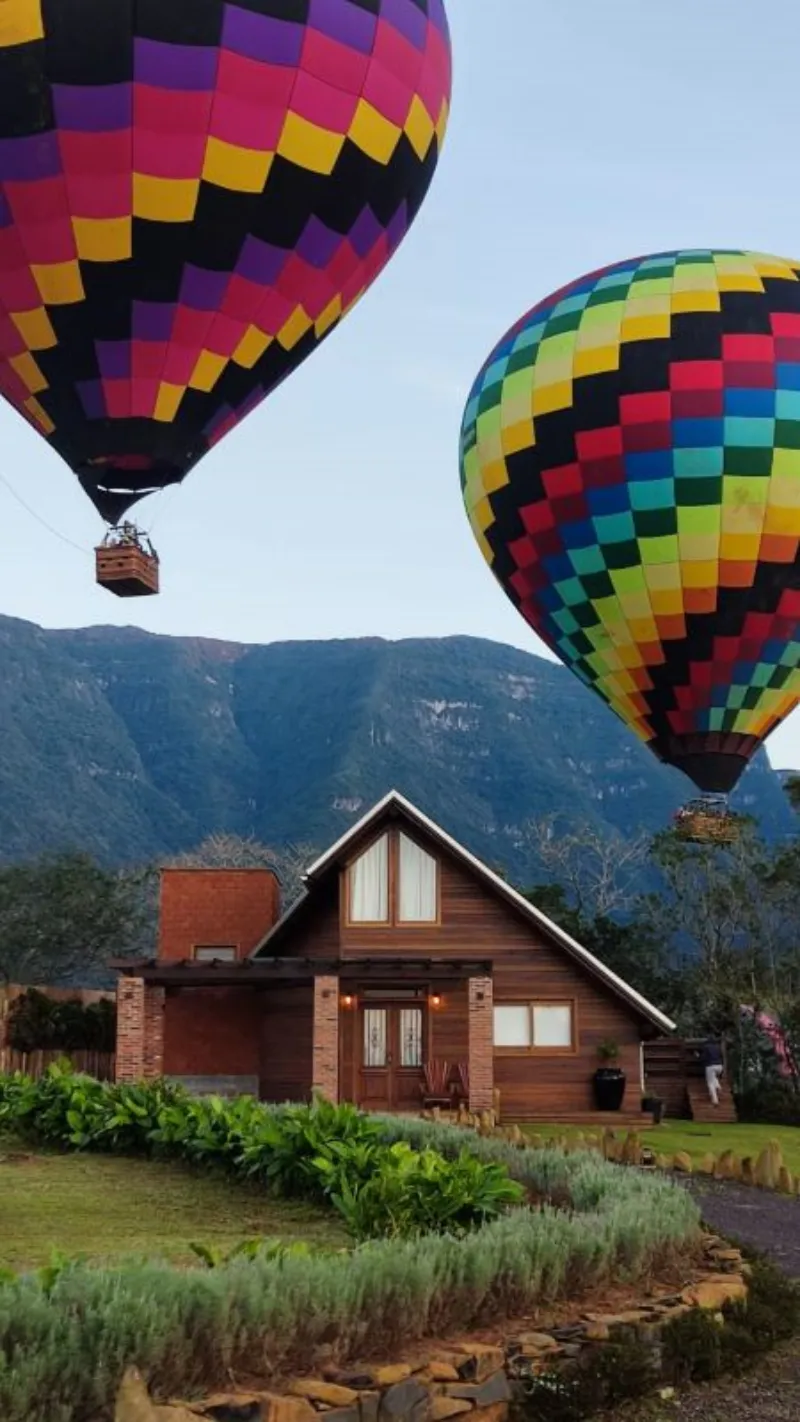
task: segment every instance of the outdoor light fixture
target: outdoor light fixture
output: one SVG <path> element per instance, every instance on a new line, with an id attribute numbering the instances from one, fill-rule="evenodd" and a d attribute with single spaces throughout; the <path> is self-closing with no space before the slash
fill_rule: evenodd
<path id="1" fill-rule="evenodd" d="M 344 995 L 342 999 L 342 1003 L 345 1008 L 349 1008 L 352 1007 L 354 1000 L 352 995 Z"/>
<path id="2" fill-rule="evenodd" d="M 440 994 L 433 994 L 430 998 L 430 1005 L 434 1008 L 440 1008 L 442 1000 Z"/>

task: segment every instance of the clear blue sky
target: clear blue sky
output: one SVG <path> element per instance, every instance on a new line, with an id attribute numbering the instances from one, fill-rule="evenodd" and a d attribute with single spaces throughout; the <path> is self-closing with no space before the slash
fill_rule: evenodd
<path id="1" fill-rule="evenodd" d="M 797 70 L 800 12 L 793 0 L 706 0 L 603 0 L 449 0 L 456 63 L 452 121 L 439 172 L 418 222 L 390 268 L 320 352 L 194 470 L 182 487 L 138 506 L 163 559 L 163 595 L 125 604 L 94 587 L 91 559 L 47 534 L 0 484 L 0 611 L 55 627 L 134 621 L 152 631 L 253 641 L 381 635 L 395 637 L 465 633 L 541 649 L 497 587 L 473 542 L 460 502 L 457 456 L 461 412 L 472 378 L 498 336 L 539 297 L 584 271 L 641 252 L 682 246 L 735 245 L 800 258 L 800 192 L 796 183 L 800 104 Z M 0 410 L 0 471 L 32 507 L 76 543 L 90 549 L 102 526 L 66 467 L 5 404 Z M 800 712 L 769 742 L 774 762 L 800 765 Z"/>

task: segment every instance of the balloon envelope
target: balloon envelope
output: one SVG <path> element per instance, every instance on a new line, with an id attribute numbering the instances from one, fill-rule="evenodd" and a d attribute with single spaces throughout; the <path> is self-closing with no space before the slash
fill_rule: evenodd
<path id="1" fill-rule="evenodd" d="M 461 488 L 474 534 L 497 579 L 535 632 L 663 761 L 682 768 L 703 791 L 729 792 L 759 745 L 800 700 L 800 263 L 748 252 L 691 250 L 638 258 L 589 274 L 540 303 L 504 336 L 483 367 L 470 394 L 461 435 Z"/>
<path id="2" fill-rule="evenodd" d="M 15 0 L 0 7 L 0 391 L 63 455 L 104 517 L 115 522 L 138 497 L 179 480 L 209 449 L 315 349 L 379 274 L 412 224 L 433 175 L 448 117 L 451 51 L 443 0 L 44 0 Z"/>

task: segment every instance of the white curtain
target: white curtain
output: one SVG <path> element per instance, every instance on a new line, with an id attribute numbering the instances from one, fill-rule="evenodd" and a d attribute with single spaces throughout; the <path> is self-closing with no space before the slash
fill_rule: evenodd
<path id="1" fill-rule="evenodd" d="M 538 1048 L 570 1048 L 572 1044 L 572 1008 L 568 1005 L 547 1004 L 549 1005 L 535 1005 L 533 1010 L 534 1026 L 534 1045 Z"/>
<path id="2" fill-rule="evenodd" d="M 388 921 L 388 836 L 384 835 L 378 840 L 350 867 L 350 891 L 349 914 L 351 922 L 382 923 Z"/>
<path id="3" fill-rule="evenodd" d="M 495 1004 L 494 1009 L 494 1047 L 527 1048 L 531 1047 L 531 1014 L 528 1004 Z"/>
<path id="4" fill-rule="evenodd" d="M 437 915 L 437 860 L 423 850 L 413 841 L 401 832 L 400 836 L 399 873 L 399 920 L 403 922 L 435 922 Z"/>

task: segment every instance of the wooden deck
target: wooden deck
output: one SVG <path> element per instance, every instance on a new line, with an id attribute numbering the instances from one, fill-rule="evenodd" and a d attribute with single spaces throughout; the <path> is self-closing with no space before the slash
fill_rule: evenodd
<path id="1" fill-rule="evenodd" d="M 720 1085 L 719 1104 L 716 1108 L 709 1097 L 705 1083 L 700 1081 L 687 1083 L 687 1096 L 692 1120 L 706 1124 L 735 1124 L 738 1120 L 735 1104 L 729 1089 L 726 1085 Z"/>
<path id="2" fill-rule="evenodd" d="M 719 1108 L 714 1108 L 709 1100 L 703 1069 L 697 1059 L 697 1051 L 702 1045 L 701 1041 L 672 1038 L 647 1042 L 644 1047 L 646 1094 L 655 1094 L 664 1101 L 665 1117 L 675 1120 L 690 1119 L 705 1122 L 735 1123 L 738 1119 L 726 1072 L 721 1088 Z"/>

